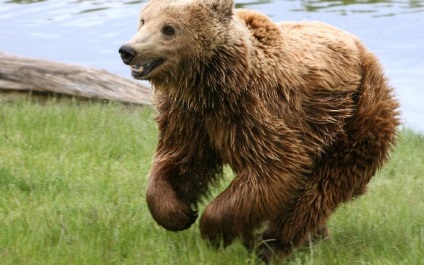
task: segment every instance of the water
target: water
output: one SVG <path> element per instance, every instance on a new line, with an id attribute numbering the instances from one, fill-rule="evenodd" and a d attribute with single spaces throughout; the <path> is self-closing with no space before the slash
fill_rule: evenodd
<path id="1" fill-rule="evenodd" d="M 122 76 L 130 78 L 128 68 L 121 63 L 117 49 L 135 33 L 139 11 L 146 1 L 94 0 L 0 0 L 0 50 L 23 56 L 40 58 L 101 68 Z M 321 20 L 351 32 L 361 38 L 368 47 L 379 57 L 402 104 L 403 120 L 406 126 L 424 132 L 424 92 L 419 89 L 424 79 L 424 0 L 382 0 L 329 0 L 325 1 L 313 0 L 269 0 L 255 1 L 241 0 L 236 2 L 238 7 L 256 9 L 272 17 L 275 21 L 290 20 Z"/>

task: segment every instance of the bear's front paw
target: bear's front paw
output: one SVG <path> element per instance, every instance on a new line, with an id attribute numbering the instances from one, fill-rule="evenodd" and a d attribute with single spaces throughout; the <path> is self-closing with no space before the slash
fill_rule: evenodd
<path id="1" fill-rule="evenodd" d="M 222 242 L 224 247 L 230 245 L 234 239 L 238 236 L 238 230 L 235 224 L 236 221 L 232 215 L 227 215 L 223 213 L 217 209 L 214 209 L 213 204 L 209 205 L 202 216 L 200 223 L 200 229 L 202 238 L 209 240 L 212 245 L 213 246 L 218 248 Z"/>
<path id="2" fill-rule="evenodd" d="M 147 195 L 147 201 L 149 209 L 155 221 L 160 225 L 166 229 L 172 231 L 179 231 L 187 229 L 194 223 L 198 216 L 197 211 L 191 209 L 190 205 L 178 199 L 178 198 L 173 190 L 162 187 L 159 189 L 149 189 Z M 159 190 L 162 192 L 155 192 Z"/>

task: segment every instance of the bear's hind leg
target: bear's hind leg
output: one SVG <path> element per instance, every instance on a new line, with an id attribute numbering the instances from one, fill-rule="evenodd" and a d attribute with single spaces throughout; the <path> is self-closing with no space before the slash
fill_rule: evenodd
<path id="1" fill-rule="evenodd" d="M 363 70 L 361 84 L 353 99 L 356 105 L 356 110 L 352 117 L 348 119 L 344 128 L 345 134 L 339 136 L 339 140 L 317 160 L 308 184 L 304 187 L 303 192 L 298 199 L 292 205 L 281 212 L 278 218 L 271 221 L 263 236 L 264 242 L 257 250 L 260 258 L 266 262 L 271 260 L 275 252 L 279 256 L 287 257 L 293 250 L 303 244 L 310 235 L 316 234 L 339 204 L 365 192 L 366 186 L 370 179 L 388 158 L 391 147 L 396 143 L 397 127 L 400 123 L 399 118 L 399 104 L 392 94 L 393 89 L 389 87 L 376 57 L 363 49 L 361 64 Z"/>
<path id="2" fill-rule="evenodd" d="M 325 225 L 332 212 L 337 208 L 339 204 L 348 201 L 353 197 L 364 192 L 367 184 L 376 171 L 387 158 L 390 147 L 394 141 L 391 137 L 383 138 L 374 137 L 370 139 L 368 137 L 359 141 L 359 139 L 343 141 L 335 146 L 320 158 L 312 172 L 309 182 L 305 185 L 301 194 L 290 206 L 282 211 L 277 218 L 271 221 L 263 236 L 264 243 L 257 250 L 259 257 L 267 263 L 275 256 L 284 258 L 290 255 L 292 251 L 307 242 L 309 237 L 321 234 L 325 236 Z M 390 135 L 394 137 L 394 132 Z"/>
<path id="3" fill-rule="evenodd" d="M 274 258 L 285 258 L 289 256 L 293 250 L 307 243 L 310 238 L 314 241 L 328 236 L 328 232 L 326 223 L 331 214 L 337 207 L 341 203 L 351 199 L 354 191 L 354 183 L 348 180 L 356 178 L 365 172 L 354 172 L 351 165 L 339 166 L 330 158 L 323 158 L 321 166 L 315 169 L 311 177 L 311 181 L 306 184 L 301 194 L 289 207 L 285 209 L 273 220 L 269 224 L 267 229 L 263 235 L 263 241 L 258 248 L 257 251 L 259 258 L 266 262 L 270 261 Z M 368 172 L 369 175 L 375 172 Z"/>

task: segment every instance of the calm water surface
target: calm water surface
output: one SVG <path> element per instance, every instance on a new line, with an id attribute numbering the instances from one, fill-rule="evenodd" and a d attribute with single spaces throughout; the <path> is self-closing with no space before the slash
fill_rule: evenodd
<path id="1" fill-rule="evenodd" d="M 41 58 L 102 68 L 119 75 L 130 78 L 128 68 L 122 64 L 117 49 L 135 33 L 139 11 L 146 1 L 92 0 L 0 0 L 0 50 L 24 56 Z M 360 37 L 369 48 L 380 58 L 402 104 L 403 120 L 407 126 L 424 132 L 424 90 L 420 89 L 424 82 L 424 0 L 400 0 L 396 1 L 386 0 L 381 1 L 371 0 L 329 0 L 325 1 L 313 0 L 268 0 L 258 1 L 238 0 L 237 6 L 258 10 L 272 17 L 275 21 L 290 20 L 320 20 L 344 29 Z"/>

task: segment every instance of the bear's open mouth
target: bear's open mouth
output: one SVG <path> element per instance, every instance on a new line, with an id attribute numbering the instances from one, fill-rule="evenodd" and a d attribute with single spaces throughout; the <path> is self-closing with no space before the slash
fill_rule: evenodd
<path id="1" fill-rule="evenodd" d="M 150 73 L 153 69 L 162 64 L 165 60 L 163 58 L 159 58 L 150 61 L 144 64 L 140 65 L 131 65 L 131 74 L 134 78 L 139 79 L 145 76 Z"/>

